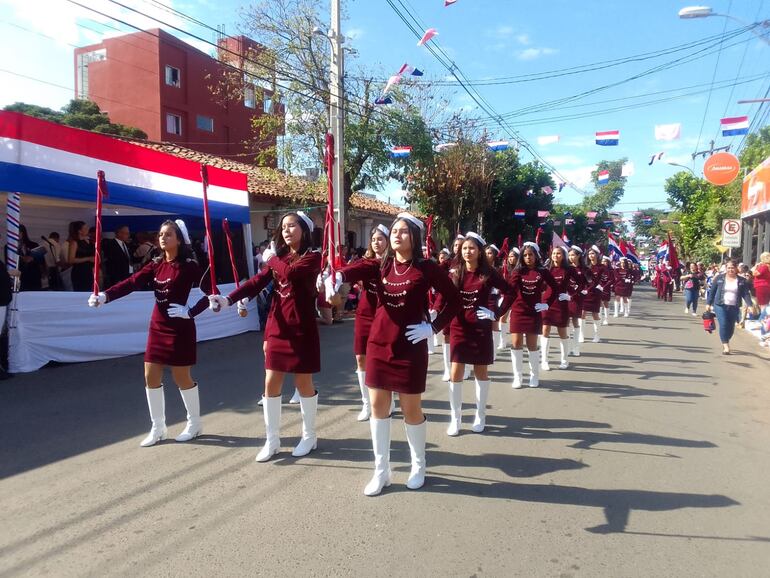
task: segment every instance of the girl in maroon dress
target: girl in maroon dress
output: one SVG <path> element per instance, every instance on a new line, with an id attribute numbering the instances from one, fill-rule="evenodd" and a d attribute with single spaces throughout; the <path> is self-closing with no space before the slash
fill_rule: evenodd
<path id="1" fill-rule="evenodd" d="M 500 312 L 501 298 L 499 290 L 494 286 L 490 292 L 488 308 L 496 315 L 492 325 L 493 347 L 493 361 L 496 360 L 496 346 L 500 339 L 501 335 L 500 320 L 499 322 Z M 484 248 L 484 252 L 487 262 L 491 268 L 495 269 L 499 274 L 501 269 L 498 266 L 498 258 L 500 251 L 498 247 L 493 244 L 489 244 Z"/>
<path id="2" fill-rule="evenodd" d="M 567 252 L 563 247 L 554 247 L 551 253 L 551 257 L 549 271 L 553 277 L 558 287 L 558 295 L 557 302 L 543 314 L 543 330 L 541 342 L 541 368 L 546 371 L 550 370 L 548 359 L 551 327 L 556 327 L 560 342 L 560 351 L 561 355 L 559 369 L 567 369 L 569 365 L 568 358 L 568 340 L 567 329 L 570 319 L 569 305 L 573 297 L 582 290 L 581 279 L 576 273 L 574 268 L 569 267 Z"/>
<path id="3" fill-rule="evenodd" d="M 106 292 L 89 296 L 88 306 L 97 307 L 120 298 L 149 285 L 153 288 L 156 301 L 150 321 L 146 351 L 144 358 L 146 394 L 152 425 L 150 432 L 139 445 L 149 447 L 166 438 L 165 405 L 162 378 L 164 367 L 170 367 L 174 382 L 178 387 L 187 411 L 187 423 L 185 429 L 175 440 L 179 442 L 189 441 L 202 433 L 198 385 L 191 377 L 191 368 L 196 362 L 196 330 L 193 318 L 206 309 L 208 299 L 204 296 L 192 307 L 186 306 L 190 291 L 194 285 L 200 283 L 206 288 L 208 278 L 202 275 L 198 265 L 194 260 L 186 229 L 181 219 L 175 222 L 169 220 L 162 224 L 158 237 L 163 256 L 154 259 L 129 278 L 109 288 Z"/>
<path id="4" fill-rule="evenodd" d="M 530 381 L 528 387 L 539 387 L 540 353 L 538 346 L 538 339 L 542 331 L 543 320 L 541 313 L 548 310 L 558 299 L 558 287 L 550 273 L 542 267 L 539 248 L 535 243 L 526 242 L 522 248 L 520 261 L 515 270 L 510 283 L 515 293 L 515 299 L 511 308 L 510 329 L 512 336 L 513 389 L 522 388 L 523 354 L 523 346 L 525 342 L 529 353 Z M 550 286 L 551 292 L 547 303 L 543 303 L 543 295 Z M 507 297 L 503 304 L 503 309 L 507 309 Z"/>
<path id="5" fill-rule="evenodd" d="M 460 293 L 462 307 L 451 322 L 451 379 L 449 387 L 450 397 L 451 419 L 446 435 L 455 436 L 459 434 L 462 415 L 462 383 L 466 365 L 473 365 L 475 378 L 476 412 L 472 429 L 477 434 L 485 429 L 486 405 L 490 383 L 487 367 L 494 362 L 493 324 L 497 318 L 497 295 L 511 293 L 510 287 L 490 262 L 488 253 L 484 253 L 484 241 L 477 233 L 467 232 L 461 250 L 461 259 L 452 278 Z"/>
<path id="6" fill-rule="evenodd" d="M 569 353 L 576 357 L 580 357 L 580 348 L 579 344 L 582 342 L 583 324 L 583 306 L 585 297 L 588 293 L 589 287 L 593 281 L 593 277 L 589 269 L 586 267 L 583 256 L 583 250 L 578 246 L 572 246 L 569 251 L 568 256 L 570 267 L 573 271 L 575 281 L 573 283 L 571 287 L 574 291 L 572 299 L 568 303 L 569 316 L 572 323 L 572 327 L 569 338 L 570 342 Z"/>
<path id="7" fill-rule="evenodd" d="M 227 296 L 210 295 L 211 308 L 216 311 L 243 299 L 255 297 L 273 280 L 274 290 L 264 335 L 265 370 L 265 397 L 262 405 L 266 430 L 266 441 L 255 461 L 264 462 L 280 451 L 281 390 L 287 373 L 293 374 L 295 385 L 299 392 L 302 421 L 302 437 L 291 454 L 296 457 L 305 456 L 317 447 L 316 422 L 318 394 L 313 384 L 312 374 L 320 371 L 320 343 L 317 323 L 315 319 L 316 279 L 321 269 L 321 254 L 313 250 L 312 235 L 313 223 L 303 212 L 289 212 L 283 216 L 270 248 L 263 253 L 265 265 L 261 271 Z"/>
<path id="8" fill-rule="evenodd" d="M 358 421 L 365 421 L 370 418 L 371 408 L 368 389 L 366 385 L 366 348 L 378 302 L 377 283 L 373 280 L 361 281 L 361 294 L 356 312 L 354 332 L 354 353 L 356 357 L 357 369 L 356 373 L 362 398 L 363 407 L 357 418 Z M 389 230 L 383 225 L 378 225 L 371 230 L 369 247 L 364 258 L 382 260 L 390 255 L 389 244 Z"/>
<path id="9" fill-rule="evenodd" d="M 618 318 L 618 309 L 625 317 L 629 317 L 630 300 L 635 280 L 635 275 L 628 259 L 624 257 L 620 259 L 619 268 L 614 271 L 613 284 L 613 290 L 615 294 L 614 309 L 613 317 Z"/>
<path id="10" fill-rule="evenodd" d="M 408 489 L 418 489 L 424 484 L 425 468 L 426 419 L 421 406 L 421 397 L 425 390 L 428 364 L 427 340 L 449 323 L 459 308 L 459 293 L 439 264 L 421 257 L 423 223 L 409 213 L 400 213 L 390 228 L 390 245 L 395 255 L 380 261 L 363 259 L 344 267 L 334 278 L 328 278 L 325 283 L 328 298 L 336 293 L 343 282 L 376 281 L 379 300 L 366 350 L 366 382 L 370 389 L 372 412 L 370 424 L 375 462 L 374 475 L 363 491 L 366 496 L 376 495 L 392 482 L 389 462 L 391 423 L 390 411 L 392 392 L 398 392 L 411 456 L 411 472 L 407 482 Z M 432 322 L 428 316 L 427 295 L 432 286 L 442 298 L 442 306 Z"/>
<path id="11" fill-rule="evenodd" d="M 512 277 L 519 260 L 520 250 L 514 246 L 504 257 L 504 261 L 501 270 L 501 274 L 508 283 Z M 508 348 L 510 342 L 507 338 L 509 325 L 509 321 L 510 311 L 506 311 L 500 318 L 500 332 L 496 348 L 499 351 L 503 351 Z"/>
<path id="12" fill-rule="evenodd" d="M 440 267 L 448 272 L 449 266 L 451 259 L 451 254 L 448 249 L 444 248 L 438 253 L 437 261 Z M 431 289 L 429 297 L 429 311 L 432 319 L 434 318 L 436 310 L 440 308 L 440 303 L 435 289 Z M 433 342 L 434 349 L 440 347 L 443 355 L 444 336 L 442 331 L 434 335 Z M 448 347 L 446 351 L 446 356 L 441 355 L 444 359 L 445 371 L 448 381 L 449 371 L 449 352 Z M 429 346 L 429 354 L 433 353 Z"/>
<path id="13" fill-rule="evenodd" d="M 583 306 L 583 319 L 585 323 L 586 313 L 592 314 L 594 335 L 592 340 L 595 344 L 600 342 L 599 331 L 600 318 L 599 314 L 603 297 L 604 288 L 603 283 L 609 282 L 610 278 L 610 274 L 605 266 L 600 262 L 600 250 L 594 245 L 588 250 L 588 266 L 592 276 L 593 281 L 587 288 L 588 291 L 584 299 Z M 584 338 L 582 330 L 579 336 L 579 340 L 582 344 Z"/>
<path id="14" fill-rule="evenodd" d="M 450 382 L 451 374 L 450 335 L 450 324 L 447 324 L 441 333 L 443 341 L 442 350 L 442 355 L 444 370 L 442 377 L 442 381 Z M 465 238 L 463 234 L 457 234 L 453 242 L 452 252 L 448 259 L 441 264 L 442 268 L 447 274 L 456 269 L 461 259 L 461 248 Z M 443 306 L 442 299 L 440 294 L 436 294 L 434 302 L 431 306 L 431 317 L 435 319 L 435 312 Z M 467 368 L 467 372 L 462 379 L 468 379 L 470 372 L 470 368 Z"/>
<path id="15" fill-rule="evenodd" d="M 602 295 L 602 305 L 601 309 L 602 321 L 602 325 L 608 325 L 609 311 L 609 306 L 612 296 L 612 292 L 615 282 L 615 270 L 613 266 L 610 257 L 606 255 L 602 257 L 601 263 L 606 267 L 607 275 L 601 282 L 603 288 Z"/>

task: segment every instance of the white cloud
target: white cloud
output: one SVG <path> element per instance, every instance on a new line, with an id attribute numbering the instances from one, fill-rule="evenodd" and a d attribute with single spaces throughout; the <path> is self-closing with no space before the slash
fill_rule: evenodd
<path id="1" fill-rule="evenodd" d="M 553 155 L 544 157 L 546 161 L 552 165 L 554 165 L 557 169 L 564 166 L 578 166 L 584 163 L 583 159 L 577 156 L 573 155 Z"/>
<path id="2" fill-rule="evenodd" d="M 519 44 L 525 45 L 529 45 L 531 42 L 530 38 L 529 38 L 528 34 L 520 34 L 516 36 L 516 39 Z"/>
<path id="3" fill-rule="evenodd" d="M 497 27 L 494 31 L 493 35 L 497 37 L 509 37 L 513 34 L 514 30 L 512 26 L 506 25 L 502 25 Z"/>
<path id="4" fill-rule="evenodd" d="M 365 33 L 364 29 L 359 27 L 354 27 L 347 30 L 344 34 L 346 38 L 353 40 L 357 40 L 361 38 Z"/>
<path id="5" fill-rule="evenodd" d="M 540 48 L 533 47 L 527 48 L 518 52 L 517 59 L 527 61 L 536 59 L 542 56 L 555 54 L 559 51 L 552 48 L 544 47 Z"/>
<path id="6" fill-rule="evenodd" d="M 575 184 L 577 187 L 581 188 L 585 187 L 591 183 L 591 173 L 596 169 L 596 165 L 588 165 L 573 169 L 565 170 L 559 170 L 559 173 L 565 177 L 568 182 Z"/>
<path id="7" fill-rule="evenodd" d="M 593 135 L 583 137 L 579 136 L 575 136 L 564 138 L 560 140 L 560 145 L 564 147 L 579 148 L 584 148 L 592 146 L 596 143 Z"/>

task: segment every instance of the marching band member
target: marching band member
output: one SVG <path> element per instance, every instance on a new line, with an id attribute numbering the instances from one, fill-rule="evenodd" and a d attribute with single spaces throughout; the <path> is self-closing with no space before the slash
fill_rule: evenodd
<path id="1" fill-rule="evenodd" d="M 398 392 L 411 456 L 411 471 L 407 483 L 408 489 L 418 489 L 424 484 L 426 464 L 425 453 L 427 422 L 422 410 L 421 399 L 425 390 L 428 364 L 427 340 L 449 323 L 459 308 L 459 294 L 451 280 L 434 261 L 423 259 L 420 250 L 424 226 L 420 220 L 408 213 L 399 213 L 391 227 L 390 244 L 393 254 L 382 261 L 363 259 L 350 264 L 325 282 L 328 299 L 335 294 L 343 281 L 349 282 L 374 280 L 377 284 L 379 302 L 371 329 L 366 351 L 366 383 L 369 387 L 372 406 L 370 425 L 375 463 L 374 475 L 363 491 L 366 496 L 375 496 L 391 483 L 390 456 L 391 418 L 389 411 L 393 392 Z M 442 306 L 432 321 L 426 315 L 426 300 L 431 287 L 435 288 L 441 298 Z"/>
<path id="2" fill-rule="evenodd" d="M 629 317 L 630 301 L 635 280 L 635 275 L 628 259 L 624 257 L 620 259 L 619 266 L 614 272 L 614 279 L 613 290 L 615 294 L 614 309 L 613 317 L 618 317 L 619 308 L 624 317 Z"/>
<path id="3" fill-rule="evenodd" d="M 450 362 L 450 327 L 448 323 L 442 332 L 443 343 L 442 348 L 442 355 L 444 370 L 442 381 L 450 381 Z M 457 234 L 453 242 L 452 253 L 447 260 L 442 263 L 442 269 L 448 274 L 457 264 L 460 257 L 461 246 L 466 238 L 461 234 Z M 435 312 L 443 306 L 441 293 L 434 293 L 435 298 L 432 307 L 431 317 L 435 317 Z"/>
<path id="4" fill-rule="evenodd" d="M 514 272 L 515 268 L 518 263 L 520 251 L 517 247 L 513 247 L 504 258 L 504 262 L 501 269 L 501 273 L 504 279 L 509 283 Z M 505 336 L 508 332 L 510 311 L 506 311 L 500 318 L 500 334 L 498 337 L 497 351 L 501 351 L 507 348 L 509 343 Z"/>
<path id="5" fill-rule="evenodd" d="M 614 269 L 612 263 L 612 261 L 609 256 L 605 255 L 601 260 L 602 264 L 606 267 L 607 273 L 607 277 L 603 280 L 602 285 L 603 289 L 602 294 L 602 325 L 608 325 L 609 311 L 609 305 L 611 298 L 611 294 L 614 284 Z"/>
<path id="6" fill-rule="evenodd" d="M 455 437 L 460 432 L 462 413 L 462 382 L 466 365 L 473 365 L 475 378 L 476 412 L 472 428 L 478 434 L 485 429 L 486 407 L 490 383 L 487 367 L 494 362 L 493 325 L 497 318 L 497 300 L 494 298 L 494 310 L 491 305 L 495 290 L 499 293 L 509 294 L 511 289 L 490 261 L 489 254 L 495 251 L 484 250 L 485 240 L 474 232 L 467 232 L 461 250 L 461 259 L 452 278 L 460 291 L 461 309 L 451 321 L 451 380 L 449 389 L 450 395 L 451 420 L 446 434 Z"/>
<path id="7" fill-rule="evenodd" d="M 515 295 L 510 311 L 510 329 L 512 340 L 513 389 L 522 388 L 523 354 L 523 346 L 525 342 L 529 353 L 530 380 L 529 387 L 539 387 L 540 353 L 537 340 L 542 332 L 543 319 L 541 313 L 548 310 L 558 299 L 558 288 L 551 274 L 542 267 L 538 244 L 526 241 L 521 250 L 521 257 L 510 283 Z M 552 290 L 547 304 L 542 302 L 543 294 L 549 286 Z M 504 300 L 503 311 L 508 307 Z"/>
<path id="8" fill-rule="evenodd" d="M 575 245 L 570 248 L 568 255 L 570 266 L 574 273 L 574 280 L 570 288 L 574 291 L 573 297 L 568 303 L 569 316 L 572 322 L 572 329 L 570 333 L 570 354 L 576 357 L 580 357 L 580 346 L 583 329 L 583 303 L 588 291 L 589 282 L 593 281 L 593 276 L 585 264 L 583 256 L 583 251 L 579 246 Z"/>
<path id="9" fill-rule="evenodd" d="M 550 370 L 548 359 L 551 327 L 556 327 L 560 342 L 560 369 L 567 369 L 569 365 L 568 359 L 569 345 L 567 330 L 570 320 L 570 303 L 574 295 L 582 289 L 582 280 L 574 268 L 569 266 L 567 251 L 562 247 L 554 247 L 551 253 L 550 267 L 548 269 L 558 287 L 558 299 L 554 306 L 549 308 L 543 315 L 543 327 L 541 353 L 541 368 L 546 371 Z"/>
<path id="10" fill-rule="evenodd" d="M 496 318 L 493 322 L 492 328 L 493 344 L 493 362 L 496 358 L 496 349 L 495 345 L 501 338 L 501 330 L 499 317 L 501 301 L 500 292 L 496 286 L 490 291 L 488 308 L 494 312 Z M 499 248 L 494 244 L 489 244 L 484 249 L 485 258 L 491 268 L 499 272 L 497 264 L 497 259 L 500 252 Z"/>
<path id="11" fill-rule="evenodd" d="M 136 273 L 97 295 L 91 295 L 88 300 L 89 307 L 98 307 L 149 286 L 153 287 L 156 302 L 151 316 L 144 360 L 146 396 L 153 427 L 139 445 L 143 447 L 149 447 L 166 438 L 165 401 L 162 380 L 164 367 L 170 367 L 173 379 L 178 388 L 187 411 L 187 423 L 185 429 L 175 440 L 179 442 L 189 441 L 202 433 L 198 384 L 191 378 L 191 368 L 196 362 L 196 330 L 194 317 L 206 309 L 208 299 L 204 296 L 192 307 L 186 306 L 190 291 L 196 283 L 206 286 L 208 277 L 203 278 L 198 264 L 194 261 L 189 237 L 184 222 L 167 220 L 162 223 L 158 236 L 159 243 L 163 255 L 152 260 Z"/>
<path id="12" fill-rule="evenodd" d="M 317 447 L 316 421 L 318 394 L 313 384 L 312 374 L 320 372 L 320 345 L 318 329 L 315 317 L 316 280 L 321 268 L 321 254 L 313 250 L 312 233 L 314 226 L 310 218 L 300 211 L 285 213 L 271 245 L 263 254 L 265 265 L 262 271 L 244 283 L 227 296 L 211 295 L 209 299 L 212 310 L 217 311 L 243 299 L 256 297 L 270 281 L 274 281 L 275 287 L 264 335 L 265 369 L 265 395 L 263 410 L 266 432 L 266 441 L 255 460 L 263 463 L 280 451 L 281 391 L 286 373 L 294 374 L 294 382 L 300 394 L 300 407 L 302 418 L 302 437 L 291 454 L 296 457 L 305 456 Z"/>
<path id="13" fill-rule="evenodd" d="M 604 288 L 603 284 L 609 281 L 609 273 L 604 265 L 600 262 L 600 251 L 595 244 L 588 250 L 588 264 L 593 280 L 591 284 L 587 287 L 587 291 L 583 303 L 583 321 L 588 313 L 592 314 L 594 334 L 592 341 L 595 343 L 600 343 L 599 330 L 600 318 L 599 314 L 603 296 Z M 582 343 L 582 331 L 579 339 Z"/>

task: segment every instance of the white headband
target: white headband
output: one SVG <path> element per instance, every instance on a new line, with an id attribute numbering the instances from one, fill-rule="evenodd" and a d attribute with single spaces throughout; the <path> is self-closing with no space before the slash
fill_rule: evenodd
<path id="1" fill-rule="evenodd" d="M 523 244 L 522 249 L 526 247 L 531 247 L 535 250 L 538 255 L 540 254 L 540 249 L 538 245 L 536 243 L 528 241 Z"/>
<path id="2" fill-rule="evenodd" d="M 411 214 L 407 212 L 402 212 L 397 215 L 396 220 L 406 220 L 410 222 L 416 226 L 422 231 L 424 230 L 424 226 L 423 222 Z"/>
<path id="3" fill-rule="evenodd" d="M 458 234 L 455 238 L 455 240 L 465 240 L 465 236 L 461 234 Z"/>
<path id="4" fill-rule="evenodd" d="M 609 256 L 605 255 L 606 256 L 602 256 L 602 260 L 604 260 L 611 261 L 611 258 Z"/>
<path id="5" fill-rule="evenodd" d="M 467 232 L 465 235 L 465 239 L 473 239 L 480 243 L 482 246 L 487 245 L 485 241 L 481 236 L 474 232 Z"/>
<path id="6" fill-rule="evenodd" d="M 304 221 L 308 228 L 310 233 L 312 233 L 313 232 L 315 227 L 313 221 L 302 211 L 296 211 L 296 214 Z"/>
<path id="7" fill-rule="evenodd" d="M 494 249 L 496 253 L 499 253 L 500 251 L 500 249 L 494 244 L 490 244 L 489 247 L 490 248 Z"/>
<path id="8" fill-rule="evenodd" d="M 599 255 L 601 255 L 601 251 L 600 250 L 596 245 L 592 245 L 590 249 L 590 250 L 595 252 Z"/>
<path id="9" fill-rule="evenodd" d="M 581 247 L 575 245 L 571 247 L 570 247 L 569 251 L 574 251 L 580 254 L 583 254 L 584 252 Z"/>
<path id="10" fill-rule="evenodd" d="M 388 228 L 381 224 L 379 224 L 374 228 L 377 230 L 381 233 L 386 237 L 386 240 L 389 236 L 389 232 Z"/>
<path id="11" fill-rule="evenodd" d="M 510 251 L 509 253 L 512 252 L 516 254 L 516 255 L 520 255 L 520 251 L 517 247 L 513 247 Z"/>
<path id="12" fill-rule="evenodd" d="M 440 252 L 441 253 L 448 255 L 451 255 L 450 251 L 446 248 L 442 248 Z"/>
<path id="13" fill-rule="evenodd" d="M 183 220 L 177 219 L 175 222 L 179 228 L 182 233 L 184 243 L 187 245 L 191 245 L 191 242 L 188 230 Z"/>

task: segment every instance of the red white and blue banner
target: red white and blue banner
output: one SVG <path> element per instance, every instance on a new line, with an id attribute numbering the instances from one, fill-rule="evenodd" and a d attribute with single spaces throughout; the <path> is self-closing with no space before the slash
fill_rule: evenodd
<path id="1" fill-rule="evenodd" d="M 723 137 L 742 135 L 748 134 L 749 126 L 749 121 L 748 116 L 742 116 L 738 117 L 732 117 L 722 118 L 720 122 Z"/>
<path id="2" fill-rule="evenodd" d="M 173 215 L 200 215 L 202 211 L 201 169 L 198 163 L 112 137 L 61 125 L 14 112 L 0 111 L 0 190 L 94 203 L 98 170 L 104 171 L 109 185 L 111 205 L 137 207 Z M 247 176 L 243 173 L 209 167 L 209 183 L 208 194 L 211 216 L 218 219 L 227 218 L 232 222 L 249 223 Z"/>
<path id="3" fill-rule="evenodd" d="M 619 130 L 614 130 L 612 131 L 608 131 L 596 132 L 595 139 L 596 145 L 603 146 L 617 146 L 619 143 Z"/>
<path id="4" fill-rule="evenodd" d="M 515 209 L 514 213 L 514 217 L 517 218 L 524 218 L 526 215 L 526 211 L 523 209 Z"/>
<path id="5" fill-rule="evenodd" d="M 604 185 L 608 183 L 609 181 L 609 171 L 607 170 L 603 170 L 598 173 L 598 177 L 597 180 L 600 185 Z"/>
<path id="6" fill-rule="evenodd" d="M 492 151 L 501 151 L 509 149 L 509 141 L 499 140 L 501 141 L 493 141 L 487 142 L 487 147 Z"/>
<path id="7" fill-rule="evenodd" d="M 617 241 L 612 234 L 608 232 L 608 251 L 613 261 L 617 261 L 621 258 L 625 256 L 620 247 Z"/>
<path id="8" fill-rule="evenodd" d="M 396 146 L 391 149 L 391 158 L 405 158 L 411 155 L 412 150 L 412 146 Z"/>

